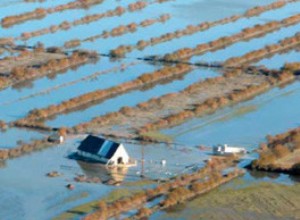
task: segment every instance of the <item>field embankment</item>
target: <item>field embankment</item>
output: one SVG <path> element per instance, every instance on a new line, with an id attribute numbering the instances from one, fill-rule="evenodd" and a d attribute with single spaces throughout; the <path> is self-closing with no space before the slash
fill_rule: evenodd
<path id="1" fill-rule="evenodd" d="M 250 168 L 260 170 L 277 172 L 281 172 L 295 174 L 300 175 L 300 128 L 296 128 L 285 133 L 279 134 L 273 137 L 271 136 L 267 136 L 267 143 L 261 144 L 259 151 L 259 158 L 253 161 Z"/>

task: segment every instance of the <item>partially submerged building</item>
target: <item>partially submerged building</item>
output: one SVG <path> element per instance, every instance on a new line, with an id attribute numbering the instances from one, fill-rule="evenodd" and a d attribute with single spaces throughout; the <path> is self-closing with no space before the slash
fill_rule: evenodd
<path id="1" fill-rule="evenodd" d="M 90 135 L 83 140 L 78 148 L 77 154 L 82 157 L 105 164 L 111 166 L 125 166 L 132 165 L 132 162 L 126 150 L 123 145 L 124 144 L 119 143 L 96 136 Z"/>

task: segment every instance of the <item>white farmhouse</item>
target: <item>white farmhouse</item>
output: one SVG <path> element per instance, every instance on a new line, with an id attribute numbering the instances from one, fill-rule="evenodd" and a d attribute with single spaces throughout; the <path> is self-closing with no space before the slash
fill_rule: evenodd
<path id="1" fill-rule="evenodd" d="M 100 162 L 110 166 L 124 166 L 129 164 L 130 160 L 129 156 L 124 147 L 123 144 L 108 140 L 95 136 L 91 135 L 89 135 L 83 140 L 78 148 L 77 154 L 82 157 Z"/>

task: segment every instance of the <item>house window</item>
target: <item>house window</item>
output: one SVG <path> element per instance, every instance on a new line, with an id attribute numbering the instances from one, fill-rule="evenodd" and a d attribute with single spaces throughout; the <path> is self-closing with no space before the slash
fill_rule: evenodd
<path id="1" fill-rule="evenodd" d="M 124 164 L 123 159 L 124 158 L 120 157 L 117 159 L 117 163 L 120 164 Z"/>

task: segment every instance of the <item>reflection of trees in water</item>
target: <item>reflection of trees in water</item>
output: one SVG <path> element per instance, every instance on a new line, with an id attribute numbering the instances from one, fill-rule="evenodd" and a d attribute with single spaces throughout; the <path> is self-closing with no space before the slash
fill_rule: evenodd
<path id="1" fill-rule="evenodd" d="M 91 163 L 77 160 L 77 162 L 85 175 L 89 178 L 96 178 L 94 177 L 100 178 L 101 182 L 105 183 L 108 182 L 114 181 L 115 182 L 122 182 L 124 179 L 128 171 L 128 168 L 124 167 L 115 167 L 109 168 L 104 165 L 105 164 L 95 163 Z"/>
<path id="2" fill-rule="evenodd" d="M 298 183 L 300 183 L 300 176 L 298 175 L 289 175 L 289 177 L 291 180 L 292 181 Z"/>
<path id="3" fill-rule="evenodd" d="M 252 170 L 254 171 L 249 171 L 250 176 L 256 179 L 260 179 L 265 178 L 275 179 L 279 178 L 283 174 L 276 172 L 257 171 L 256 171 Z M 300 176 L 298 175 L 288 175 L 286 174 L 289 179 L 293 182 L 299 183 L 300 181 Z"/>
<path id="4" fill-rule="evenodd" d="M 33 86 L 32 80 L 27 80 L 20 82 L 13 85 L 12 84 L 12 88 L 17 90 L 20 91 L 23 89 L 28 88 L 26 89 L 30 89 L 34 87 Z"/>
<path id="5" fill-rule="evenodd" d="M 263 171 L 259 171 L 253 170 L 254 171 L 249 171 L 250 176 L 255 178 L 256 179 L 266 178 L 266 177 L 268 178 L 275 179 L 279 177 L 280 175 L 280 173 L 270 172 Z"/>
<path id="6" fill-rule="evenodd" d="M 0 168 L 5 168 L 6 166 L 6 161 L 4 160 L 0 160 Z"/>

